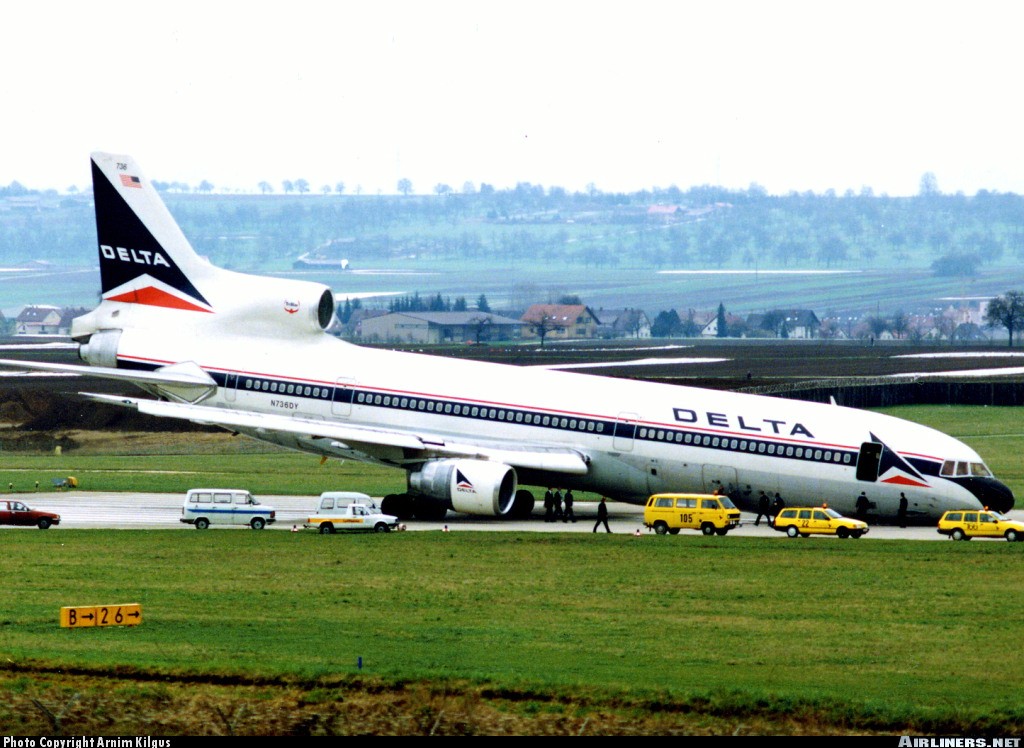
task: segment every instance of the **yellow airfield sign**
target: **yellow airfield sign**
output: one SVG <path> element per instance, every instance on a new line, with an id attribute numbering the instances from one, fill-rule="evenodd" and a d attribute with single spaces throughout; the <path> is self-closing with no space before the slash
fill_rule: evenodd
<path id="1" fill-rule="evenodd" d="M 126 604 L 87 606 L 68 606 L 60 608 L 60 626 L 67 628 L 90 627 L 127 626 L 139 625 L 142 621 L 141 608 L 139 603 Z"/>

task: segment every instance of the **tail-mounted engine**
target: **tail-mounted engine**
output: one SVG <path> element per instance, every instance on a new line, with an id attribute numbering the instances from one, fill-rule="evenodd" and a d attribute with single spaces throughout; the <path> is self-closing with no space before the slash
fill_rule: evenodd
<path id="1" fill-rule="evenodd" d="M 517 486 L 517 477 L 514 469 L 506 464 L 477 460 L 437 460 L 425 463 L 420 470 L 409 475 L 409 486 L 411 490 L 449 503 L 455 511 L 474 515 L 505 516 L 512 508 Z"/>
<path id="2" fill-rule="evenodd" d="M 329 287 L 310 282 L 286 280 L 245 276 L 245 282 L 237 285 L 237 294 L 215 306 L 215 314 L 223 318 L 232 320 L 234 325 L 244 324 L 246 331 L 251 334 L 287 334 L 320 333 L 328 327 L 333 319 L 335 308 L 334 296 Z"/>
<path id="3" fill-rule="evenodd" d="M 84 342 L 80 344 L 79 355 L 81 359 L 92 365 L 113 368 L 117 368 L 117 353 L 122 331 L 118 329 L 106 329 L 94 333 Z"/>

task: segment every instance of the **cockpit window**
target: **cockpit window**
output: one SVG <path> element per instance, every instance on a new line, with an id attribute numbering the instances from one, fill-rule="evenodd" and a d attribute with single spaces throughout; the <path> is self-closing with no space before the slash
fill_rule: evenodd
<path id="1" fill-rule="evenodd" d="M 957 476 L 992 477 L 992 473 L 984 463 L 946 460 L 943 464 L 940 470 L 940 475 L 946 477 Z"/>
<path id="2" fill-rule="evenodd" d="M 984 477 L 991 477 L 991 473 L 988 469 L 987 466 L 982 463 L 971 463 L 971 473 L 973 476 Z"/>

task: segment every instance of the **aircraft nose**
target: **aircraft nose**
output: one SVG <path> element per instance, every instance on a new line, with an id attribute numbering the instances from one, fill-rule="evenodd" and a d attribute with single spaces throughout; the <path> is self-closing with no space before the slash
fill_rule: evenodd
<path id="1" fill-rule="evenodd" d="M 977 498 L 982 506 L 990 508 L 1001 513 L 1009 512 L 1015 504 L 1014 495 L 1010 488 L 1001 482 L 993 478 L 972 480 L 968 488 Z"/>

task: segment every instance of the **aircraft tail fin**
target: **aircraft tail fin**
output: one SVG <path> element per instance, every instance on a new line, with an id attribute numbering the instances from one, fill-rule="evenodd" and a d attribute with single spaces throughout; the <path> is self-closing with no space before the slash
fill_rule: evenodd
<path id="1" fill-rule="evenodd" d="M 120 333 L 128 329 L 143 330 L 142 336 L 160 335 L 169 330 L 244 330 L 247 335 L 287 337 L 303 334 L 322 334 L 334 317 L 334 297 L 329 286 L 308 281 L 262 277 L 216 267 L 196 253 L 154 187 L 130 156 L 104 153 L 92 153 L 92 168 L 102 294 L 100 306 L 72 321 L 72 338 L 83 344 L 82 358 L 98 365 L 112 365 L 124 344 Z"/>
<path id="2" fill-rule="evenodd" d="M 92 170 L 102 290 L 102 298 L 106 300 L 201 312 L 212 312 L 213 308 L 201 290 L 204 280 L 212 280 L 218 270 L 198 256 L 176 223 L 156 190 L 130 156 L 102 153 L 92 153 Z"/>

